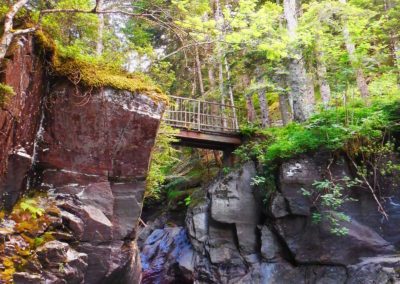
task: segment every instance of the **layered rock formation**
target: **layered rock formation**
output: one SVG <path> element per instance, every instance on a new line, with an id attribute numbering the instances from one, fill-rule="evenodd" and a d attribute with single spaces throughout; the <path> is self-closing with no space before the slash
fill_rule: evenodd
<path id="1" fill-rule="evenodd" d="M 40 266 L 33 270 L 25 267 L 23 273 L 17 273 L 14 280 L 18 283 L 45 283 L 138 283 L 140 278 L 140 262 L 135 242 L 136 226 L 141 213 L 145 179 L 148 169 L 151 152 L 165 105 L 163 101 L 156 102 L 145 95 L 107 88 L 100 89 L 86 88 L 71 83 L 65 78 L 52 78 L 46 75 L 39 60 L 34 53 L 34 45 L 31 39 L 20 39 L 16 51 L 8 59 L 4 68 L 2 81 L 12 86 L 17 93 L 5 110 L 0 111 L 0 139 L 1 175 L 0 192 L 7 207 L 11 208 L 20 195 L 29 188 L 47 192 L 49 200 L 55 204 L 59 211 L 57 215 L 60 221 L 58 226 L 46 228 L 57 240 L 45 243 L 34 252 L 39 256 Z M 6 235 L 6 245 L 15 237 L 12 232 L 13 225 L 9 225 Z M 63 269 L 53 269 L 52 263 L 63 263 Z M 66 269 L 71 261 L 75 264 L 74 269 Z M 6 226 L 7 220 L 3 220 L 2 227 Z"/>
<path id="2" fill-rule="evenodd" d="M 382 196 L 386 196 L 385 209 L 390 215 L 389 220 L 385 220 L 377 210 L 372 196 L 366 189 L 354 188 L 347 193 L 359 201 L 346 203 L 341 210 L 351 217 L 350 222 L 344 222 L 343 226 L 349 230 L 345 236 L 334 235 L 330 230 L 332 225 L 325 221 L 317 224 L 312 222 L 311 213 L 315 209 L 312 200 L 301 193 L 301 189 L 311 189 L 315 180 L 324 180 L 330 156 L 322 153 L 289 160 L 281 165 L 277 182 L 277 187 L 268 200 L 263 200 L 260 189 L 251 186 L 252 179 L 256 174 L 256 168 L 253 163 L 247 163 L 240 169 L 216 180 L 204 189 L 203 199 L 198 201 L 188 211 L 186 222 L 187 235 L 192 245 L 192 250 L 186 248 L 179 253 L 173 251 L 180 256 L 171 261 L 168 250 L 164 249 L 163 259 L 171 266 L 165 266 L 161 273 L 145 267 L 146 274 L 164 274 L 163 279 L 171 279 L 171 267 L 182 270 L 182 274 L 196 283 L 395 283 L 399 280 L 400 256 L 396 255 L 399 246 L 398 239 L 400 195 L 393 184 L 393 177 L 384 182 L 386 186 L 381 192 Z M 346 160 L 338 157 L 329 167 L 334 179 L 338 180 L 352 175 Z M 156 262 L 160 255 L 156 247 L 160 244 L 148 240 L 143 246 L 142 254 Z M 167 239 L 167 229 L 159 230 L 149 237 L 162 236 Z M 175 248 L 175 238 L 162 240 Z M 190 265 L 186 264 L 188 258 L 191 258 Z M 188 277 L 188 269 L 192 271 Z"/>

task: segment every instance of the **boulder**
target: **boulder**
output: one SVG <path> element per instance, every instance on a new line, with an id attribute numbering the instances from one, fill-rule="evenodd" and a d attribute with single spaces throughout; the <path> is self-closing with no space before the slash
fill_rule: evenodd
<path id="1" fill-rule="evenodd" d="M 218 179 L 207 189 L 211 197 L 211 215 L 214 220 L 223 223 L 230 223 L 259 224 L 259 207 L 253 195 L 253 189 L 251 185 L 252 179 L 256 174 L 255 163 L 249 162 L 241 168 L 229 174 L 221 179 Z"/>
<path id="2" fill-rule="evenodd" d="M 259 226 L 259 227 L 261 234 L 261 247 L 260 251 L 263 258 L 268 261 L 274 261 L 278 260 L 281 256 L 281 251 L 282 249 L 275 234 L 265 225 L 261 226 Z"/>

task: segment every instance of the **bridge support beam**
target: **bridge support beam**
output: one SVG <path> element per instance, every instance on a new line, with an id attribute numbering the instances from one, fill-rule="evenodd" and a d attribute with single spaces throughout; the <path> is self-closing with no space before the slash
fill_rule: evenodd
<path id="1" fill-rule="evenodd" d="M 175 136 L 178 138 L 178 142 L 174 143 L 177 145 L 191 147 L 207 149 L 226 151 L 231 155 L 232 151 L 242 143 L 240 135 L 229 134 L 207 133 L 201 132 L 181 129 L 179 133 Z"/>

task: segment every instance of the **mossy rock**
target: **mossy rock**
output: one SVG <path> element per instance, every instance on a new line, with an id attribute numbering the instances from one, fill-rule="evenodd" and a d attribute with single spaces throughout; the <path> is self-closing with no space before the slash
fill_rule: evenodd
<path id="1" fill-rule="evenodd" d="M 12 87 L 6 84 L 2 83 L 0 83 L 0 108 L 4 108 L 10 100 L 15 94 L 15 93 Z"/>
<path id="2" fill-rule="evenodd" d="M 142 94 L 146 95 L 156 102 L 163 102 L 168 104 L 168 97 L 147 77 L 143 74 L 137 73 L 129 73 L 123 70 L 104 64 L 91 62 L 80 59 L 63 56 L 58 51 L 55 42 L 42 31 L 35 32 L 35 39 L 40 51 L 50 63 L 55 75 L 67 77 L 72 83 L 82 85 L 89 88 L 97 88 L 110 87 L 116 89 L 129 91 L 135 94 Z"/>

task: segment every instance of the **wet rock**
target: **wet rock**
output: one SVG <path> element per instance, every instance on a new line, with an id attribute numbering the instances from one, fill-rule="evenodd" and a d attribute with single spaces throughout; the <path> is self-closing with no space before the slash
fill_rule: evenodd
<path id="1" fill-rule="evenodd" d="M 41 112 L 40 109 L 41 99 L 45 85 L 45 79 L 43 66 L 41 60 L 34 55 L 34 46 L 31 36 L 21 37 L 15 43 L 13 50 L 13 54 L 8 54 L 7 58 L 2 63 L 0 74 L 0 81 L 13 87 L 16 95 L 12 97 L 4 110 L 0 109 L 0 155 L 0 200 L 5 202 L 5 206 L 9 209 L 11 208 L 25 189 L 27 179 L 27 175 L 31 167 L 36 135 L 39 128 Z"/>
<path id="2" fill-rule="evenodd" d="M 52 266 L 57 266 L 58 268 L 59 263 L 63 263 L 66 261 L 67 257 L 67 252 L 69 248 L 69 244 L 65 243 L 55 240 L 56 241 L 51 241 L 46 243 L 42 246 L 37 249 L 36 252 L 41 263 L 45 266 L 51 267 Z"/>
<path id="3" fill-rule="evenodd" d="M 115 184 L 115 183 L 111 185 L 112 191 L 114 198 L 114 204 L 112 221 L 114 228 L 114 238 L 121 239 L 128 237 L 133 239 L 135 235 L 135 230 L 142 211 L 142 204 L 144 195 L 145 183 L 144 181 L 142 182 L 129 183 L 119 184 Z"/>
<path id="4" fill-rule="evenodd" d="M 109 182 L 100 182 L 98 183 L 92 183 L 87 186 L 86 185 L 80 193 L 79 191 L 79 198 L 84 204 L 93 206 L 101 210 L 105 216 L 112 219 L 113 213 L 114 197 L 112 192 L 111 187 Z"/>
<path id="5" fill-rule="evenodd" d="M 142 284 L 151 283 L 193 283 L 193 271 L 194 269 L 193 250 L 190 244 L 185 231 L 182 227 L 171 227 L 163 229 L 155 229 L 147 239 L 141 251 L 141 255 L 143 270 Z"/>
<path id="6" fill-rule="evenodd" d="M 256 170 L 253 163 L 249 162 L 240 169 L 229 174 L 221 180 L 219 179 L 210 186 L 208 190 L 211 196 L 211 215 L 214 220 L 223 223 L 232 223 L 257 224 L 259 220 L 258 204 L 255 199 L 253 193 L 253 189 L 251 185 L 252 179 L 256 174 Z"/>
<path id="7" fill-rule="evenodd" d="M 83 281 L 87 266 L 88 259 L 86 254 L 77 252 L 66 243 L 55 240 L 46 243 L 37 249 L 37 255 L 43 267 L 43 273 L 46 283 L 80 283 Z"/>
<path id="8" fill-rule="evenodd" d="M 15 272 L 13 276 L 13 283 L 16 284 L 38 284 L 45 283 L 44 279 L 40 274 L 36 274 L 25 272 Z"/>
<path id="9" fill-rule="evenodd" d="M 349 231 L 347 235 L 338 237 L 330 232 L 331 226 L 329 222 L 323 222 L 319 225 L 313 224 L 311 220 L 304 217 L 291 217 L 293 218 L 276 219 L 276 226 L 280 234 L 299 263 L 341 264 L 345 265 L 358 262 L 360 257 L 370 256 L 382 253 L 390 253 L 394 251 L 394 247 L 391 245 L 374 231 L 368 227 L 361 224 L 354 220 L 345 224 L 346 227 Z"/>
<path id="10" fill-rule="evenodd" d="M 357 264 L 353 265 L 349 267 L 349 280 L 345 283 L 352 284 L 357 284 L 361 283 L 365 284 L 384 283 L 400 283 L 399 267 L 400 269 L 400 257 L 396 255 L 385 255 L 387 256 L 382 256 L 367 258 L 363 258 L 361 262 Z"/>
<path id="11" fill-rule="evenodd" d="M 260 251 L 263 258 L 268 261 L 274 261 L 278 260 L 281 256 L 281 245 L 280 245 L 276 236 L 266 225 L 262 225 L 264 226 L 259 226 L 261 233 L 261 247 Z"/>
<path id="12" fill-rule="evenodd" d="M 96 207 L 90 205 L 86 205 L 82 207 L 81 215 L 80 216 L 83 221 L 84 225 L 84 231 L 82 237 L 82 241 L 102 242 L 107 241 L 111 241 L 113 237 L 112 232 L 113 229 L 112 224 L 108 218 L 104 214 L 101 210 Z"/>
<path id="13" fill-rule="evenodd" d="M 61 213 L 62 219 L 64 223 L 71 231 L 76 239 L 78 240 L 82 239 L 82 238 L 84 231 L 84 224 L 82 220 L 78 217 L 73 214 L 63 210 Z"/>
<path id="14" fill-rule="evenodd" d="M 289 212 L 287 211 L 285 198 L 283 196 L 280 192 L 275 192 L 272 197 L 270 201 L 269 210 L 271 215 L 275 218 L 280 218 L 289 215 Z"/>

